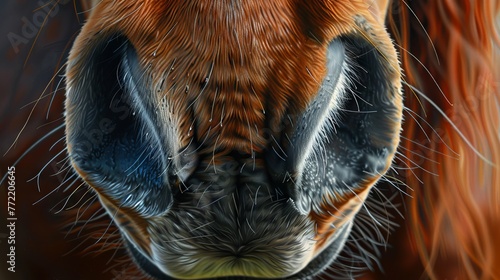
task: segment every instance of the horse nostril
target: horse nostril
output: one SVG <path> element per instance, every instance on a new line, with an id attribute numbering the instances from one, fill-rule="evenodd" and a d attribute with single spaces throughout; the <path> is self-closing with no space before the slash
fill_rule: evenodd
<path id="1" fill-rule="evenodd" d="M 373 50 L 371 43 L 355 35 L 338 38 L 331 42 L 327 50 L 327 73 L 317 94 L 301 115 L 296 117 L 294 129 L 289 138 L 282 142 L 287 144 L 282 150 L 277 142 L 266 155 L 269 175 L 276 184 L 283 184 L 285 189 L 302 213 L 308 213 L 313 201 L 310 197 L 320 198 L 331 193 L 339 193 L 367 189 L 384 174 L 389 166 L 398 144 L 401 124 L 402 101 L 399 88 L 391 84 L 391 65 L 386 63 L 386 58 L 381 54 Z M 318 188 L 316 182 L 328 182 L 328 188 Z M 350 71 L 356 74 L 354 79 L 346 75 Z"/>
<path id="2" fill-rule="evenodd" d="M 151 114 L 150 105 L 140 97 L 145 88 L 137 74 L 140 68 L 134 49 L 126 38 L 121 36 L 114 36 L 84 48 L 77 56 L 71 57 L 68 69 L 68 88 L 66 106 L 66 120 L 68 149 L 72 163 L 83 178 L 100 193 L 105 195 L 123 207 L 129 207 L 144 215 L 155 215 L 167 211 L 172 201 L 170 187 L 171 173 L 167 171 L 168 163 L 158 131 L 156 116 Z"/>

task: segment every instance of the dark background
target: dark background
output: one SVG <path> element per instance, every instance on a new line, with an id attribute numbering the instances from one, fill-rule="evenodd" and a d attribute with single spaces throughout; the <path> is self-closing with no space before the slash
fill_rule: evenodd
<path id="1" fill-rule="evenodd" d="M 8 0 L 0 2 L 0 177 L 7 173 L 7 167 L 13 165 L 30 146 L 62 123 L 62 117 L 64 90 L 55 91 L 64 71 L 57 72 L 63 65 L 72 42 L 80 27 L 84 16 L 76 13 L 73 1 L 62 2 L 54 6 L 56 1 L 44 0 L 46 6 L 37 1 Z M 6 220 L 7 210 L 7 182 L 2 183 L 0 191 L 0 279 L 110 279 L 121 269 L 114 263 L 110 261 L 113 251 L 99 255 L 91 253 L 94 249 L 87 250 L 96 240 L 87 239 L 89 232 L 69 233 L 69 226 L 76 220 L 69 210 L 58 213 L 61 208 L 67 209 L 75 199 L 70 199 L 65 208 L 63 204 L 74 188 L 64 192 L 64 188 L 71 183 L 73 178 L 44 199 L 44 197 L 67 179 L 66 172 L 57 174 L 66 155 L 63 153 L 44 169 L 42 168 L 63 149 L 64 141 L 59 141 L 65 134 L 60 130 L 33 149 L 16 167 L 16 269 L 16 273 L 7 272 L 6 256 L 8 252 Z M 27 120 L 35 102 L 42 94 L 46 96 L 37 104 L 18 140 L 14 141 Z M 8 37 L 22 39 L 16 48 Z M 27 181 L 37 175 L 43 169 L 39 180 Z M 44 10 L 51 10 L 53 16 L 48 16 Z M 51 102 L 50 114 L 46 117 Z M 54 91 L 56 97 L 51 101 Z M 15 141 L 15 146 L 8 150 Z M 76 193 L 74 197 L 82 197 Z"/>

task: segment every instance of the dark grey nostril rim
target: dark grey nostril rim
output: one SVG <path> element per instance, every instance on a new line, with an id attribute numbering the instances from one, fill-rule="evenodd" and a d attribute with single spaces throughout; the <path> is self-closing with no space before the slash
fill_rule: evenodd
<path id="1" fill-rule="evenodd" d="M 167 170 L 168 162 L 158 136 L 157 121 L 150 114 L 149 101 L 141 99 L 140 91 L 146 89 L 143 85 L 142 73 L 134 48 L 124 36 L 116 35 L 87 46 L 88 53 L 82 52 L 79 57 L 70 62 L 69 68 L 75 67 L 78 71 L 71 79 L 66 101 L 66 112 L 67 138 L 72 162 L 90 184 L 117 202 L 119 207 L 130 207 L 143 216 L 157 215 L 168 210 L 172 202 L 172 198 L 169 181 L 171 177 Z"/>

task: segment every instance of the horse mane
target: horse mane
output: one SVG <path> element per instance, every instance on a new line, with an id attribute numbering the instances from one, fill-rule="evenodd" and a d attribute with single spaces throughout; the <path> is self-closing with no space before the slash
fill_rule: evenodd
<path id="1" fill-rule="evenodd" d="M 413 1 L 395 0 L 388 12 L 387 23 L 399 50 L 406 83 L 405 94 L 405 121 L 400 151 L 401 165 L 407 167 L 402 179 L 413 190 L 406 202 L 409 214 L 406 221 L 411 240 L 404 240 L 420 258 L 428 277 L 435 279 L 455 278 L 464 279 L 500 279 L 500 241 L 498 237 L 500 230 L 500 63 L 500 43 L 498 30 L 500 2 L 493 0 L 478 1 L 470 0 L 437 0 Z M 431 99 L 436 106 L 427 100 L 425 96 Z M 449 117 L 448 121 L 443 114 Z"/>

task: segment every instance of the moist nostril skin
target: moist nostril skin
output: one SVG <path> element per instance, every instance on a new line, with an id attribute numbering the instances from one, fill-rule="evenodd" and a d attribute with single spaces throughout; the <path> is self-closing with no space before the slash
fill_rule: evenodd
<path id="1" fill-rule="evenodd" d="M 66 105 L 67 137 L 72 162 L 90 185 L 119 203 L 118 207 L 131 207 L 143 216 L 156 215 L 167 210 L 172 200 L 164 154 L 155 133 L 154 123 L 145 111 L 138 108 L 138 100 L 133 98 L 134 91 L 146 88 L 142 87 L 131 88 L 131 78 L 135 72 L 131 67 L 137 67 L 135 53 L 127 38 L 116 36 L 92 47 L 93 51 L 88 57 L 82 56 L 83 63 L 77 68 L 78 71 L 71 82 L 71 89 L 68 93 Z"/>

